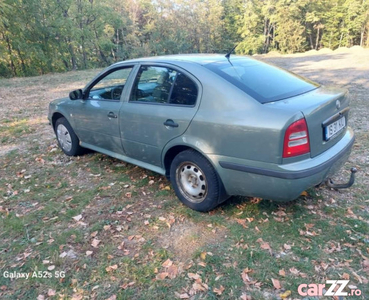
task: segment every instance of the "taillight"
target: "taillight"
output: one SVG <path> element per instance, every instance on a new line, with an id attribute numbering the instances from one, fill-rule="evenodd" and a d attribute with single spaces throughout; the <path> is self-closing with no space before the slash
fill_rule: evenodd
<path id="1" fill-rule="evenodd" d="M 304 118 L 293 123 L 287 128 L 284 139 L 283 158 L 286 158 L 300 155 L 305 154 L 310 152 L 310 145 L 309 141 L 307 124 Z"/>

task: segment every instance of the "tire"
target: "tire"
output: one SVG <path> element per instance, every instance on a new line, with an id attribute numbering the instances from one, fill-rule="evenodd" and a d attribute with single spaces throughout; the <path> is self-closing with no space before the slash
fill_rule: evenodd
<path id="1" fill-rule="evenodd" d="M 71 156 L 76 156 L 80 155 L 84 152 L 84 148 L 82 148 L 79 144 L 79 140 L 71 126 L 67 120 L 63 117 L 61 117 L 55 122 L 55 126 L 54 129 L 59 146 L 66 155 Z"/>
<path id="2" fill-rule="evenodd" d="M 190 149 L 191 150 L 186 150 L 176 155 L 171 164 L 170 173 L 170 180 L 176 194 L 180 201 L 185 205 L 196 211 L 205 212 L 212 209 L 222 202 L 222 185 L 217 173 L 207 159 L 202 155 L 194 150 Z"/>

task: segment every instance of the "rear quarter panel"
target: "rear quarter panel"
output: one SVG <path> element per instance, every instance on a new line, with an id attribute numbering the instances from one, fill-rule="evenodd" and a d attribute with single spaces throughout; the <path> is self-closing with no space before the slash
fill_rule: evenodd
<path id="1" fill-rule="evenodd" d="M 199 109 L 186 132 L 181 139 L 186 140 L 195 140 L 198 148 L 204 153 L 208 155 L 213 154 L 263 162 L 281 163 L 282 159 L 283 137 L 286 125 L 302 117 L 302 112 L 293 113 L 261 104 L 217 75 L 202 67 L 196 73 L 203 86 L 203 93 Z"/>

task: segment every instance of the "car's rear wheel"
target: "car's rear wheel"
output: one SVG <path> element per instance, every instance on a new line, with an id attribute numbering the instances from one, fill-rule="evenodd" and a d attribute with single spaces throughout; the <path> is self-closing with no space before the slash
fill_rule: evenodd
<path id="1" fill-rule="evenodd" d="M 67 120 L 63 117 L 60 117 L 55 123 L 55 132 L 59 146 L 66 155 L 71 156 L 76 156 L 82 154 L 84 149 L 79 144 L 79 140 L 71 126 Z"/>
<path id="2" fill-rule="evenodd" d="M 221 185 L 217 174 L 213 167 L 207 159 L 199 153 L 193 150 L 186 150 L 179 153 L 173 160 L 171 164 L 170 175 L 170 179 L 177 196 L 183 204 L 195 210 L 204 212 L 210 210 L 218 205 L 221 194 Z"/>

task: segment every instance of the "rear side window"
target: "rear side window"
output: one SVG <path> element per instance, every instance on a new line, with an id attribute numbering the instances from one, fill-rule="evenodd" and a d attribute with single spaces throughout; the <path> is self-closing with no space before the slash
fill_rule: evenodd
<path id="1" fill-rule="evenodd" d="M 191 106 L 195 105 L 198 92 L 196 84 L 186 75 L 176 70 L 167 67 L 157 66 L 141 66 L 132 89 L 130 100 L 132 102 L 146 102 L 158 104 L 186 105 Z"/>
<path id="2" fill-rule="evenodd" d="M 178 73 L 176 78 L 174 84 L 172 92 L 169 103 L 171 104 L 186 105 L 195 105 L 198 93 L 196 84 L 188 77 L 182 73 Z"/>
<path id="3" fill-rule="evenodd" d="M 236 86 L 261 103 L 266 103 L 281 100 L 302 94 L 310 91 L 316 89 L 319 85 L 287 71 L 281 69 L 277 67 L 248 58 L 231 58 L 230 62 L 225 59 L 224 61 L 207 64 L 205 67 L 219 75 L 226 80 Z"/>

